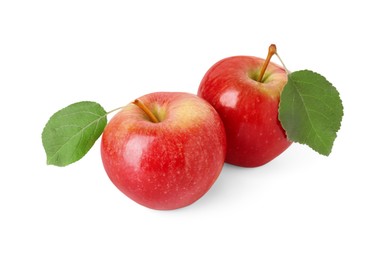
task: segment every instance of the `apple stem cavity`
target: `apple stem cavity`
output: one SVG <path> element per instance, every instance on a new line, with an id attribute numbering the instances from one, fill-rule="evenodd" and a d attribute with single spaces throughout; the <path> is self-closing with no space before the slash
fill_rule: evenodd
<path id="1" fill-rule="evenodd" d="M 262 82 L 267 67 L 270 62 L 271 59 L 273 55 L 277 53 L 277 49 L 275 44 L 271 44 L 269 47 L 268 54 L 266 59 L 261 68 L 260 73 L 258 78 L 258 82 Z"/>
<path id="2" fill-rule="evenodd" d="M 157 118 L 148 108 L 141 100 L 137 99 L 135 100 L 134 100 L 133 104 L 134 104 L 144 111 L 152 122 L 155 123 L 159 123 L 159 120 Z"/>

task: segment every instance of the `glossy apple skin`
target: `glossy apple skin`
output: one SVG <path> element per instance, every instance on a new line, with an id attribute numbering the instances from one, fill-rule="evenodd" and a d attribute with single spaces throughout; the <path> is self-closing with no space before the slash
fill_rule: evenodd
<path id="1" fill-rule="evenodd" d="M 223 123 L 214 108 L 204 100 L 193 94 L 173 92 L 159 92 L 149 94 L 139 98 L 159 119 L 160 123 L 153 123 L 141 109 L 132 103 L 116 114 L 110 121 L 104 131 L 101 142 L 101 155 L 104 167 L 110 179 L 118 189 L 130 198 L 140 204 L 153 209 L 166 210 L 180 208 L 191 204 L 203 196 L 210 188 L 218 177 L 222 169 L 226 153 L 226 138 Z"/>
<path id="2" fill-rule="evenodd" d="M 201 82 L 198 91 L 198 95 L 208 101 L 218 112 L 225 126 L 227 137 L 227 151 L 226 162 L 232 164 L 245 167 L 254 167 L 263 165 L 275 158 L 289 147 L 291 143 L 287 138 L 285 133 L 278 119 L 278 111 L 280 94 L 287 81 L 287 76 L 284 69 L 273 63 L 269 63 L 264 78 L 266 78 L 263 83 L 257 81 L 260 69 L 265 60 L 256 57 L 248 56 L 234 56 L 222 60 L 213 65 L 207 72 Z"/>

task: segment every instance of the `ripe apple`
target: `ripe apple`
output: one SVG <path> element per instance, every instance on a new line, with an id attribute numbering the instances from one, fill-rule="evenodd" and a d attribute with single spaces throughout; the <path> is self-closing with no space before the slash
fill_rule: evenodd
<path id="1" fill-rule="evenodd" d="M 224 124 L 227 136 L 227 150 L 226 163 L 247 167 L 254 167 L 262 165 L 270 161 L 287 149 L 291 144 L 278 119 L 278 113 L 280 94 L 287 81 L 287 74 L 284 68 L 270 62 L 270 58 L 275 52 L 275 46 L 271 46 L 267 60 L 250 56 L 236 56 L 226 58 L 216 63 L 207 71 L 200 84 L 198 91 L 198 95 L 206 100 L 217 110 Z"/>
<path id="2" fill-rule="evenodd" d="M 142 96 L 134 102 L 125 107 L 112 118 L 104 130 L 101 142 L 101 155 L 104 167 L 110 179 L 119 190 L 138 203 L 150 208 L 163 210 L 180 208 L 188 205 L 196 201 L 208 191 L 218 177 L 222 169 L 226 153 L 226 139 L 224 126 L 218 114 L 212 106 L 204 100 L 194 94 L 175 92 L 158 92 Z"/>

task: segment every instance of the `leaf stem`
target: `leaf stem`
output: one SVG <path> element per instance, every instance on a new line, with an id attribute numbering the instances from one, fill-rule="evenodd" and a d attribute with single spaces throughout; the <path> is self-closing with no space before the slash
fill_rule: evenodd
<path id="1" fill-rule="evenodd" d="M 288 75 L 289 73 L 290 75 L 290 71 L 289 71 L 280 57 L 277 52 L 275 54 L 278 58 L 283 66 L 283 67 Z"/>
<path id="2" fill-rule="evenodd" d="M 155 123 L 159 123 L 159 121 L 156 117 L 148 108 L 141 100 L 137 99 L 133 101 L 133 105 L 134 104 L 144 111 L 147 114 L 151 121 Z"/>
<path id="3" fill-rule="evenodd" d="M 260 74 L 257 81 L 262 82 L 266 69 L 273 55 L 276 54 L 276 46 L 275 44 L 271 44 L 269 47 L 268 54 L 266 59 L 260 71 Z"/>
<path id="4" fill-rule="evenodd" d="M 106 115 L 107 115 L 116 111 L 124 108 L 126 106 L 121 106 L 123 107 L 119 107 L 115 109 L 111 110 L 107 112 L 106 111 Z"/>

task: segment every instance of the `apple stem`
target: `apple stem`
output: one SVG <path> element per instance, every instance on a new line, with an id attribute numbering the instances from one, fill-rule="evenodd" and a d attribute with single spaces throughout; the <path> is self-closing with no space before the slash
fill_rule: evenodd
<path id="1" fill-rule="evenodd" d="M 148 108 L 141 100 L 137 99 L 135 100 L 134 100 L 133 104 L 134 104 L 144 111 L 150 119 L 151 121 L 155 123 L 159 123 L 159 121 L 156 117 Z"/>
<path id="2" fill-rule="evenodd" d="M 257 81 L 262 82 L 266 69 L 273 55 L 276 54 L 277 49 L 275 44 L 272 44 L 269 46 L 268 53 L 267 57 L 260 71 L 260 74 Z"/>

